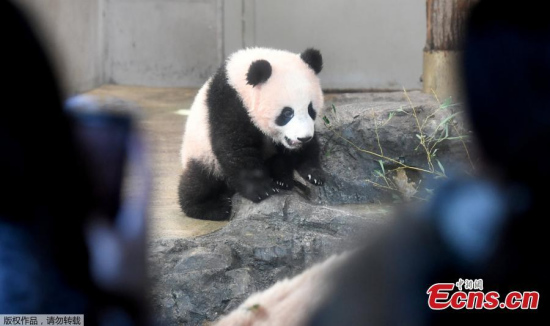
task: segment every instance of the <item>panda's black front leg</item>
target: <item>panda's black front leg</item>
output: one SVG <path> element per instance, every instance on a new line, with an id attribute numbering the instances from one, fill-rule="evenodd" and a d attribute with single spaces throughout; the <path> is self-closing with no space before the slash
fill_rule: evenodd
<path id="1" fill-rule="evenodd" d="M 269 197 L 278 191 L 271 180 L 266 164 L 264 163 L 260 149 L 253 145 L 237 147 L 234 144 L 232 147 L 228 146 L 231 149 L 218 150 L 216 153 L 223 171 L 227 179 L 228 184 L 244 197 L 256 203 L 261 201 Z"/>
<path id="2" fill-rule="evenodd" d="M 303 179 L 313 184 L 318 186 L 322 186 L 325 182 L 325 174 L 320 165 L 320 148 L 316 134 L 312 140 L 305 145 L 296 155 L 295 166 L 297 171 Z"/>
<path id="3" fill-rule="evenodd" d="M 292 156 L 288 153 L 285 153 L 284 150 L 279 150 L 277 154 L 270 158 L 268 161 L 271 176 L 275 185 L 279 189 L 288 190 L 292 189 L 294 185 L 293 178 L 294 164 Z"/>

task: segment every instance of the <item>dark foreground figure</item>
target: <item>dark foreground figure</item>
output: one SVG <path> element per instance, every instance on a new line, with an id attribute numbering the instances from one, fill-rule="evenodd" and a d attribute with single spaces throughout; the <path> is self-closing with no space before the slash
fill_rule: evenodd
<path id="1" fill-rule="evenodd" d="M 148 324 L 144 308 L 144 264 L 140 263 L 143 253 L 140 240 L 142 207 L 123 205 L 119 202 L 121 169 L 94 163 L 123 163 L 126 139 L 119 136 L 128 131 L 128 119 L 96 115 L 78 118 L 64 111 L 58 84 L 47 58 L 26 19 L 9 1 L 0 1 L 3 43 L 8 47 L 2 52 L 5 63 L 2 75 L 6 83 L 3 87 L 3 112 L 0 121 L 0 184 L 2 196 L 0 200 L 0 314 L 84 314 L 84 325 L 135 325 Z M 104 125 L 112 134 L 97 133 L 86 127 Z M 93 146 L 84 149 L 84 137 Z M 119 233 L 118 224 L 124 224 L 125 230 Z M 97 149 L 103 156 L 91 155 Z M 119 176 L 109 178 L 111 171 Z"/>
<path id="2" fill-rule="evenodd" d="M 386 233 L 354 257 L 354 263 L 346 265 L 331 297 L 315 315 L 311 323 L 315 326 L 340 325 L 448 325 L 452 324 L 531 325 L 548 325 L 550 263 L 546 249 L 548 245 L 548 192 L 550 177 L 548 146 L 550 141 L 550 22 L 544 2 L 491 1 L 482 0 L 472 12 L 467 33 L 463 63 L 470 118 L 487 165 L 479 171 L 483 178 L 450 181 L 422 211 L 404 216 Z M 436 311 L 428 308 L 428 288 L 436 283 L 455 283 L 460 279 L 483 279 L 483 292 L 498 291 L 501 303 L 510 291 L 538 291 L 540 300 L 537 310 L 483 309 L 445 309 Z"/>

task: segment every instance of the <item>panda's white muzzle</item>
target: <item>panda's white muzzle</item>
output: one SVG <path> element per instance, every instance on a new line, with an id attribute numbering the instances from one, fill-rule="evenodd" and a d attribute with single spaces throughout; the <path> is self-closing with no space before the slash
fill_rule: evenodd
<path id="1" fill-rule="evenodd" d="M 301 147 L 312 139 L 314 134 L 314 122 L 306 113 L 306 117 L 296 117 L 289 122 L 283 129 L 284 138 L 282 142 L 284 146 L 290 149 L 297 149 Z"/>

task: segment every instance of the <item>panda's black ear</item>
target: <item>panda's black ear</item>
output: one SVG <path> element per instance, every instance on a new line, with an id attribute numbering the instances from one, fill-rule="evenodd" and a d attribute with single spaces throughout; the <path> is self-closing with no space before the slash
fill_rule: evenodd
<path id="1" fill-rule="evenodd" d="M 253 86 L 266 82 L 270 77 L 272 72 L 272 68 L 269 62 L 265 60 L 257 60 L 252 63 L 247 73 L 247 83 Z"/>
<path id="2" fill-rule="evenodd" d="M 309 48 L 300 54 L 301 59 L 308 64 L 310 68 L 312 68 L 316 74 L 320 73 L 323 67 L 323 60 L 320 51 L 312 48 Z"/>

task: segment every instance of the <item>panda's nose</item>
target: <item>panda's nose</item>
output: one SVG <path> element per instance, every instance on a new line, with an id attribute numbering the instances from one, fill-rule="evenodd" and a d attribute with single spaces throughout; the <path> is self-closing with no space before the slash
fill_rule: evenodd
<path id="1" fill-rule="evenodd" d="M 300 138 L 300 137 L 297 138 L 300 142 L 305 143 L 309 142 L 313 137 L 311 136 L 307 137 Z"/>

